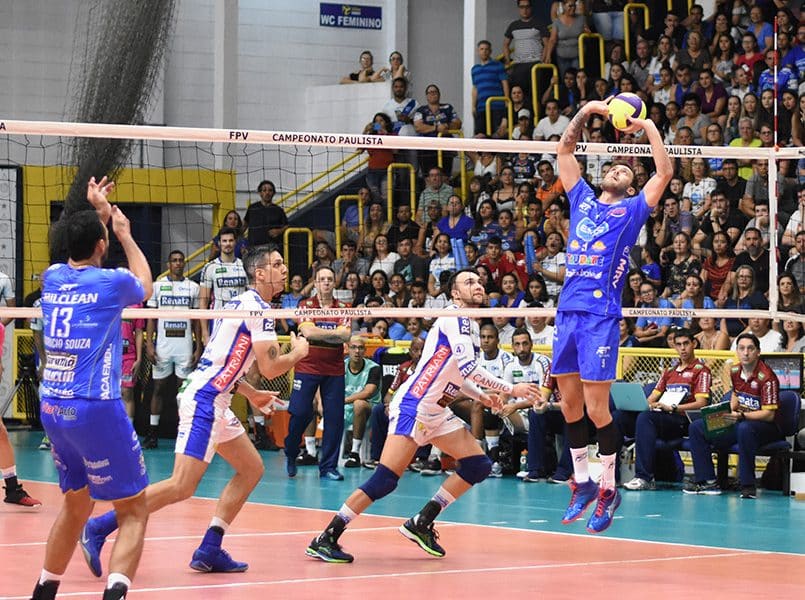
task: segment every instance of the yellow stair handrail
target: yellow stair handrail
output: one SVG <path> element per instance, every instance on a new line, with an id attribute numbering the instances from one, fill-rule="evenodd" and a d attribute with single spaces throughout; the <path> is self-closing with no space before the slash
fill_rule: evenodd
<path id="1" fill-rule="evenodd" d="M 409 163 L 395 163 L 390 164 L 387 169 L 387 219 L 390 224 L 392 221 L 392 199 L 394 170 L 400 169 L 409 171 L 409 194 L 412 216 L 416 214 L 416 168 Z"/>
<path id="2" fill-rule="evenodd" d="M 461 168 L 460 174 L 462 202 L 466 199 L 468 188 L 465 165 L 465 152 L 461 150 L 458 152 Z M 438 149 L 437 154 L 437 164 L 444 172 L 443 161 L 443 153 L 442 149 Z M 460 129 L 455 129 L 453 130 L 448 130 L 448 134 L 457 137 L 464 137 L 463 131 Z M 439 132 L 437 137 L 443 137 L 443 132 Z"/>
<path id="3" fill-rule="evenodd" d="M 308 188 L 313 184 L 325 177 L 331 172 L 340 168 L 350 161 L 360 156 L 364 151 L 356 151 L 342 160 L 308 181 L 282 195 L 276 203 L 282 206 L 289 199 L 298 194 L 303 190 Z M 297 204 L 288 208 L 293 208 L 299 204 L 298 202 Z"/>
<path id="4" fill-rule="evenodd" d="M 627 62 L 631 60 L 630 22 L 629 15 L 629 10 L 642 10 L 644 18 L 644 26 L 647 31 L 650 27 L 650 17 L 648 4 L 640 3 L 627 3 L 624 7 L 623 11 L 624 25 L 624 31 L 625 53 Z"/>
<path id="5" fill-rule="evenodd" d="M 311 265 L 313 261 L 313 233 L 310 228 L 302 227 L 288 227 L 283 234 L 284 247 L 283 251 L 285 264 L 289 264 L 290 253 L 289 236 L 296 233 L 306 233 L 308 250 L 308 265 Z M 285 290 L 289 291 L 289 279 L 286 275 Z"/>
<path id="6" fill-rule="evenodd" d="M 554 92 L 554 98 L 558 100 L 559 98 L 558 69 L 556 65 L 544 63 L 538 63 L 532 66 L 531 73 L 532 97 L 532 104 L 534 115 L 534 125 L 539 121 L 540 115 L 539 111 L 541 94 L 537 93 L 539 92 L 537 82 L 537 72 L 541 70 L 547 70 L 551 71 L 552 78 L 557 82 L 553 84 Z"/>
<path id="7" fill-rule="evenodd" d="M 508 125 L 508 139 L 512 139 L 514 114 L 513 116 L 513 105 L 510 99 L 506 96 L 491 96 L 485 100 L 486 132 L 488 136 L 492 137 L 492 119 L 491 104 L 495 101 L 504 101 L 507 107 Z"/>
<path id="8" fill-rule="evenodd" d="M 363 228 L 363 213 L 361 197 L 356 194 L 349 194 L 345 195 L 340 195 L 335 199 L 334 204 L 335 215 L 334 216 L 335 229 L 334 233 L 336 246 L 335 250 L 336 258 L 341 258 L 341 214 L 340 207 L 342 202 L 347 201 L 354 201 L 358 203 L 359 230 Z"/>
<path id="9" fill-rule="evenodd" d="M 605 47 L 603 35 L 596 33 L 582 33 L 579 38 L 578 47 L 579 45 L 579 54 L 580 68 L 585 69 L 585 61 L 584 42 L 589 39 L 597 39 L 599 47 L 600 68 L 599 77 L 603 77 L 605 70 Z"/>

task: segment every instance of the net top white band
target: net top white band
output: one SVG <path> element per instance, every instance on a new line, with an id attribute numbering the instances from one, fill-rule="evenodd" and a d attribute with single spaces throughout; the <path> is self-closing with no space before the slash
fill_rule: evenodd
<path id="1" fill-rule="evenodd" d="M 201 128 L 145 126 L 38 121 L 0 120 L 0 134 L 13 135 L 34 135 L 195 142 L 354 147 L 379 147 L 391 149 L 416 149 L 457 151 L 524 152 L 535 154 L 557 152 L 557 142 L 507 140 L 448 137 L 386 136 L 340 133 L 327 133 Z M 805 156 L 805 148 L 749 148 L 726 146 L 671 146 L 665 146 L 671 157 L 692 157 L 778 160 L 784 158 L 795 159 Z M 581 154 L 652 157 L 650 144 L 578 143 L 575 154 Z"/>

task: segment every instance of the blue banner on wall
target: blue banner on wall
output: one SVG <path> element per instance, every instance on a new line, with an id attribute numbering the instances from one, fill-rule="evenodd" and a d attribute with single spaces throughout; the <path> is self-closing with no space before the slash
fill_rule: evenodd
<path id="1" fill-rule="evenodd" d="M 382 7 L 376 6 L 367 6 L 350 4 L 320 3 L 320 26 L 346 28 L 382 30 Z"/>

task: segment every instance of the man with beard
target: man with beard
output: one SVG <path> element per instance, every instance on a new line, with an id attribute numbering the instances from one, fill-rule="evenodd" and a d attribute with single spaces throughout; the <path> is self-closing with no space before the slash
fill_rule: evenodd
<path id="1" fill-rule="evenodd" d="M 630 119 L 629 133 L 643 129 L 650 144 L 655 162 L 655 174 L 637 195 L 634 186 L 634 171 L 627 165 L 615 162 L 602 180 L 600 199 L 582 177 L 574 152 L 583 126 L 592 114 L 608 115 L 608 104 L 602 101 L 592 101 L 581 108 L 563 134 L 558 147 L 558 170 L 570 202 L 570 234 L 567 246 L 567 269 L 555 323 L 552 373 L 557 378 L 563 401 L 562 411 L 568 426 L 568 434 L 574 466 L 574 477 L 570 483 L 572 498 L 561 522 L 567 524 L 580 518 L 591 503 L 596 502 L 596 509 L 586 525 L 589 532 L 598 533 L 609 527 L 621 498 L 615 487 L 615 460 L 620 443 L 618 431 L 609 411 L 609 392 L 616 370 L 621 312 L 621 293 L 629 266 L 629 252 L 652 209 L 657 205 L 673 175 L 673 164 L 663 144 L 662 137 L 653 121 L 643 119 Z M 595 425 L 603 469 L 599 487 L 589 476 L 587 454 L 589 435 L 584 408 Z"/>

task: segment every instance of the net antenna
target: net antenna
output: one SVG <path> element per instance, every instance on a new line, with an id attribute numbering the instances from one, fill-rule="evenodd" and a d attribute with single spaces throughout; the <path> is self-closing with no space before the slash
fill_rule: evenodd
<path id="1" fill-rule="evenodd" d="M 76 33 L 70 72 L 71 92 L 71 106 L 64 109 L 69 120 L 92 123 L 142 124 L 157 89 L 164 58 L 175 24 L 176 0 L 87 0 L 81 3 L 76 20 Z M 77 136 L 63 151 L 68 155 L 59 162 L 75 167 L 75 174 L 64 202 L 64 210 L 58 222 L 52 226 L 50 236 L 50 262 L 60 262 L 67 258 L 62 224 L 65 218 L 76 211 L 92 209 L 86 199 L 87 183 L 91 177 L 109 176 L 113 180 L 128 158 L 131 150 L 132 139 L 83 138 Z"/>

